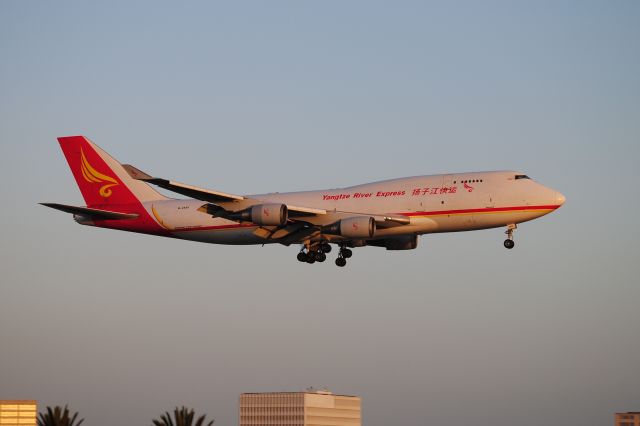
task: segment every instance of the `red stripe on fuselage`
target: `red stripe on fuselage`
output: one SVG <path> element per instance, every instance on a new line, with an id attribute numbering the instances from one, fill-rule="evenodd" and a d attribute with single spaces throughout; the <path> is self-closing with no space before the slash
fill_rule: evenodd
<path id="1" fill-rule="evenodd" d="M 122 210 L 126 213 L 130 213 L 135 212 L 141 215 L 138 219 L 132 220 L 120 221 L 110 220 L 94 222 L 95 226 L 156 235 L 169 236 L 173 233 L 182 232 L 202 231 L 232 229 L 259 227 L 252 223 L 220 225 L 167 230 L 160 227 L 148 214 L 144 208 L 140 203 L 132 203 Z M 409 217 L 436 216 L 481 213 L 495 213 L 540 210 L 554 210 L 560 207 L 560 205 L 542 205 L 539 206 L 488 207 L 484 208 L 430 211 L 420 212 L 407 212 L 398 214 Z"/>
<path id="2" fill-rule="evenodd" d="M 554 210 L 560 207 L 560 205 L 542 205 L 540 206 L 526 206 L 504 207 L 493 207 L 470 209 L 444 210 L 432 211 L 399 213 L 402 215 L 411 217 L 412 216 L 430 216 L 451 215 L 455 214 L 478 213 L 501 212 L 523 211 L 532 210 Z"/>
<path id="3" fill-rule="evenodd" d="M 258 227 L 259 225 L 251 223 L 245 223 L 241 224 L 231 224 L 227 225 L 207 226 L 199 227 L 185 228 L 181 229 L 179 228 L 169 230 L 172 232 L 199 231 L 206 230 L 233 229 L 235 228 L 254 227 Z"/>
<path id="4" fill-rule="evenodd" d="M 418 216 L 437 216 L 461 214 L 480 213 L 529 211 L 530 210 L 554 210 L 560 207 L 560 205 L 543 205 L 539 206 L 525 206 L 503 207 L 499 207 L 471 209 L 445 210 L 436 211 L 414 212 L 398 213 L 401 215 L 409 217 Z M 211 226 L 202 227 L 198 228 L 172 229 L 171 232 L 176 232 L 199 231 L 210 230 L 233 229 L 249 227 L 257 227 L 259 226 L 252 223 L 244 223 L 242 224 L 235 224 Z"/>

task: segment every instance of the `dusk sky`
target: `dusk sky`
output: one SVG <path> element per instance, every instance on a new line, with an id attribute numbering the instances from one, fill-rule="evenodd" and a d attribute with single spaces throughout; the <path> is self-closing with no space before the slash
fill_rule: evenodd
<path id="1" fill-rule="evenodd" d="M 0 6 L 0 356 L 0 399 L 36 399 L 42 406 L 68 403 L 90 425 L 147 425 L 163 412 L 183 404 L 216 419 L 216 426 L 236 425 L 240 392 L 295 391 L 313 386 L 362 397 L 364 426 L 508 426 L 612 425 L 615 411 L 640 410 L 640 200 L 640 1 L 432 2 L 55 2 L 1 1 Z M 195 185 L 240 194 L 332 188 L 397 177 L 450 172 L 514 169 L 564 193 L 568 201 L 557 212 L 517 227 L 515 250 L 503 249 L 504 229 L 422 236 L 417 250 L 390 252 L 373 246 L 355 250 L 347 268 L 335 268 L 333 252 L 326 264 L 304 265 L 294 259 L 299 248 L 278 245 L 244 247 L 209 245 L 80 226 L 69 215 L 39 206 L 37 202 L 84 203 L 55 137 L 83 133 L 119 160 L 154 174 Z"/>

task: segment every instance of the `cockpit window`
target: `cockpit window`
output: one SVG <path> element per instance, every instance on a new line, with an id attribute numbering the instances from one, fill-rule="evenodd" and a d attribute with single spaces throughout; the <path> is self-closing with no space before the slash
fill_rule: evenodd
<path id="1" fill-rule="evenodd" d="M 526 175 L 515 175 L 515 178 L 516 180 L 521 179 L 532 179 Z"/>

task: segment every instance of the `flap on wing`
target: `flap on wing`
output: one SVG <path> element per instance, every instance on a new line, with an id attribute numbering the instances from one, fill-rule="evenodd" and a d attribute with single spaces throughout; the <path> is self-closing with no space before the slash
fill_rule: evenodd
<path id="1" fill-rule="evenodd" d="M 289 205 L 287 203 L 287 208 L 290 217 L 294 218 L 299 217 L 305 217 L 319 215 L 323 215 L 327 214 L 327 211 L 323 209 L 319 209 L 304 207 Z"/>
<path id="2" fill-rule="evenodd" d="M 151 176 L 130 165 L 126 164 L 122 166 L 129 174 L 132 178 L 153 184 L 162 188 L 196 199 L 213 203 L 235 201 L 240 201 L 245 199 L 245 197 L 237 195 L 214 191 L 198 187 Z"/>
<path id="3" fill-rule="evenodd" d="M 90 219 L 101 220 L 117 220 L 134 219 L 138 217 L 138 214 L 123 213 L 91 208 L 66 205 L 54 203 L 40 203 L 41 205 L 65 212 L 86 217 Z"/>
<path id="4" fill-rule="evenodd" d="M 380 228 L 388 228 L 406 225 L 410 225 L 410 218 L 406 216 L 374 216 L 374 220 L 376 221 L 376 226 Z"/>

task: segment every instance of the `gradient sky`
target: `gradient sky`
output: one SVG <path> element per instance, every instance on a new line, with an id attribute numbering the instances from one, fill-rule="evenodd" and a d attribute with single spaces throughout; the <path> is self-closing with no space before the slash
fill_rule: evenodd
<path id="1" fill-rule="evenodd" d="M 182 403 L 216 418 L 216 425 L 237 425 L 237 403 L 240 392 L 297 391 L 312 385 L 363 397 L 365 426 L 461 425 L 612 425 L 614 411 L 640 410 L 640 270 L 638 185 L 640 180 L 640 3 L 636 1 L 444 2 L 187 2 L 38 2 L 4 1 L 0 3 L 0 331 L 0 398 L 36 399 L 42 404 L 69 404 L 92 425 L 141 425 Z M 83 203 L 55 137 L 83 133 L 120 160 L 168 178 L 234 193 L 305 190 L 342 186 L 395 177 L 458 171 L 517 169 L 566 194 L 567 202 L 558 212 L 518 227 L 514 251 L 502 248 L 503 229 L 422 237 L 415 251 L 390 253 L 378 248 L 357 249 L 347 268 L 337 269 L 332 261 L 312 266 L 296 262 L 297 247 L 224 247 L 81 227 L 70 216 L 38 206 L 37 202 Z"/>

